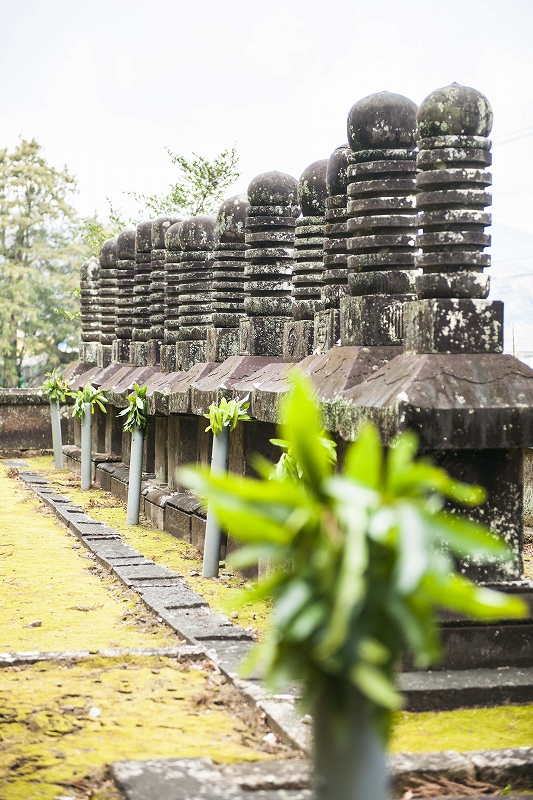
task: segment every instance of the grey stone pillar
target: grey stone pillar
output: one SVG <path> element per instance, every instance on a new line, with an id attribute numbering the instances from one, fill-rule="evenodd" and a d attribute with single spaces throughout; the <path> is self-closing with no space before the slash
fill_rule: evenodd
<path id="1" fill-rule="evenodd" d="M 347 170 L 351 154 L 350 147 L 346 144 L 337 148 L 329 158 L 326 176 L 327 185 L 325 239 L 324 244 L 324 270 L 322 280 L 321 301 L 322 309 L 315 314 L 315 352 L 324 353 L 340 341 L 340 299 L 348 293 L 347 243 L 348 239 L 347 222 L 348 218 L 347 203 Z"/>
<path id="2" fill-rule="evenodd" d="M 313 163 L 306 168 L 302 174 L 298 186 L 298 200 L 303 215 L 296 220 L 295 239 L 295 249 L 292 278 L 292 321 L 285 324 L 284 331 L 283 356 L 285 361 L 300 361 L 314 351 L 314 323 L 315 313 L 321 310 L 321 292 L 323 269 L 323 257 L 325 214 L 325 206 L 327 194 L 326 179 L 328 160 L 324 159 Z"/>
<path id="3" fill-rule="evenodd" d="M 163 344 L 161 350 L 161 369 L 165 372 L 173 372 L 177 369 L 176 362 L 176 344 L 178 340 L 179 322 L 179 280 L 182 252 L 179 237 L 182 221 L 179 221 L 170 226 L 165 233 L 165 289 L 164 312 L 164 329 Z"/>
<path id="4" fill-rule="evenodd" d="M 80 298 L 81 326 L 79 356 L 81 362 L 87 364 L 96 364 L 100 341 L 100 323 L 101 325 L 99 298 L 99 274 L 100 266 L 98 261 L 94 256 L 83 263 L 80 272 Z"/>
<path id="5" fill-rule="evenodd" d="M 151 231 L 151 268 L 149 293 L 150 325 L 147 355 L 148 365 L 156 365 L 160 363 L 161 348 L 164 338 L 165 302 L 166 263 L 165 232 L 174 224 L 181 220 L 176 216 L 162 216 L 153 221 Z"/>
<path id="6" fill-rule="evenodd" d="M 115 339 L 117 279 L 116 280 L 117 244 L 116 239 L 110 239 L 104 243 L 100 251 L 99 292 L 100 318 L 101 322 L 100 331 L 100 347 L 97 359 L 98 366 L 105 367 L 111 363 L 112 357 L 113 343 Z"/>
<path id="7" fill-rule="evenodd" d="M 239 324 L 244 315 L 244 272 L 246 251 L 245 236 L 245 227 L 247 212 L 249 206 L 247 195 L 243 194 L 230 198 L 222 203 L 217 216 L 214 251 L 212 298 L 213 323 L 207 333 L 207 350 L 206 359 L 210 362 L 221 362 L 231 356 L 239 354 Z"/>
<path id="8" fill-rule="evenodd" d="M 295 220 L 301 213 L 297 202 L 297 182 L 292 176 L 278 172 L 268 172 L 254 178 L 248 188 L 249 207 L 246 222 L 246 241 L 245 294 L 244 305 L 247 317 L 240 322 L 240 346 L 242 355 L 265 356 L 281 356 L 283 352 L 283 337 L 285 321 L 292 317 L 291 280 L 294 250 Z"/>
<path id="9" fill-rule="evenodd" d="M 207 332 L 212 324 L 212 290 L 213 268 L 213 249 L 215 238 L 216 216 L 198 215 L 183 222 L 179 231 L 179 240 L 182 251 L 179 272 L 179 339 L 176 349 L 177 369 L 188 370 L 195 364 L 206 361 L 206 352 Z"/>
<path id="10" fill-rule="evenodd" d="M 124 230 L 117 235 L 117 260 L 116 264 L 117 272 L 116 321 L 116 339 L 113 346 L 113 361 L 119 363 L 130 363 L 130 349 L 132 336 L 134 313 L 134 298 L 133 294 L 134 288 L 135 262 L 135 230 Z"/>
<path id="11" fill-rule="evenodd" d="M 403 309 L 405 301 L 414 300 L 415 239 L 418 223 L 415 204 L 416 182 L 416 104 L 407 98 L 387 92 L 381 92 L 362 99 L 353 106 L 348 117 L 348 136 L 352 153 L 348 170 L 348 242 L 349 294 L 340 300 L 340 336 L 342 345 L 382 346 L 401 345 L 403 341 Z"/>
<path id="12" fill-rule="evenodd" d="M 136 227 L 135 252 L 134 315 L 133 323 L 132 344 L 130 350 L 130 362 L 136 366 L 148 366 L 148 341 L 150 337 L 150 293 L 151 271 L 151 252 L 152 246 L 151 241 L 152 221 L 143 221 Z"/>

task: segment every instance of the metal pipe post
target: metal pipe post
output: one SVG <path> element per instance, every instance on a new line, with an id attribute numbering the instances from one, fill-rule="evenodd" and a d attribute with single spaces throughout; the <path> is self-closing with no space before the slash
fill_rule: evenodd
<path id="1" fill-rule="evenodd" d="M 203 577 L 217 577 L 219 568 L 221 537 L 221 529 L 217 519 L 210 505 L 208 505 L 202 574 Z M 218 434 L 213 436 L 211 467 L 211 473 L 226 472 L 227 470 L 229 446 L 229 426 L 225 426 Z"/>
<path id="2" fill-rule="evenodd" d="M 139 517 L 141 490 L 143 450 L 144 435 L 142 429 L 135 425 L 132 432 L 130 459 L 128 491 L 127 514 L 126 524 L 131 525 L 138 525 Z"/>
<path id="3" fill-rule="evenodd" d="M 55 469 L 59 470 L 63 469 L 62 439 L 60 417 L 60 408 L 58 400 L 50 400 L 51 423 L 52 431 L 52 436 L 54 456 L 54 461 Z"/>
<path id="4" fill-rule="evenodd" d="M 84 403 L 84 411 L 81 423 L 81 489 L 85 490 L 90 488 L 92 481 L 92 411 L 90 403 Z"/>

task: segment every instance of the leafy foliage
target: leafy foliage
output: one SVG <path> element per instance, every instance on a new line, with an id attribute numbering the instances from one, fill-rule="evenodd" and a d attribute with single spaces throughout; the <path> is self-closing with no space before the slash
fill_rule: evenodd
<path id="1" fill-rule="evenodd" d="M 110 199 L 106 198 L 109 206 L 108 219 L 107 223 L 102 223 L 94 216 L 83 220 L 82 238 L 92 256 L 98 257 L 102 246 L 104 242 L 113 237 L 126 227 L 126 223 L 122 218 L 122 213 L 120 209 L 114 207 Z"/>
<path id="2" fill-rule="evenodd" d="M 209 426 L 205 429 L 207 433 L 210 429 L 216 437 L 224 427 L 229 427 L 230 431 L 234 430 L 239 421 L 249 421 L 250 417 L 247 413 L 250 404 L 248 403 L 249 394 L 240 400 L 233 399 L 229 401 L 225 398 L 222 398 L 219 404 L 211 404 L 209 407 L 209 412 L 203 416 L 209 419 Z"/>
<path id="3" fill-rule="evenodd" d="M 47 162 L 38 143 L 21 139 L 12 151 L 0 150 L 0 381 L 5 387 L 23 384 L 23 361 L 26 356 L 40 356 L 52 366 L 69 360 L 65 354 L 75 343 L 77 323 L 71 315 L 76 311 L 78 301 L 70 294 L 76 288 L 79 266 L 83 258 L 84 250 L 80 235 L 80 223 L 69 200 L 76 190 L 75 180 L 65 168 L 58 170 Z"/>
<path id="4" fill-rule="evenodd" d="M 134 383 L 134 389 L 132 393 L 127 396 L 128 406 L 121 411 L 118 416 L 126 416 L 123 427 L 123 431 L 133 431 L 134 427 L 137 427 L 143 431 L 146 429 L 147 425 L 146 397 L 148 385 L 141 387 L 136 383 Z"/>
<path id="5" fill-rule="evenodd" d="M 287 477 L 297 480 L 303 477 L 303 471 L 297 461 L 290 441 L 281 439 L 270 439 L 271 443 L 279 447 L 284 451 L 279 460 L 274 467 L 270 479 L 282 480 Z M 336 443 L 323 433 L 318 440 L 319 444 L 326 450 L 329 459 L 332 464 L 337 462 Z"/>
<path id="6" fill-rule="evenodd" d="M 84 404 L 90 404 L 91 408 L 91 414 L 94 414 L 95 406 L 98 406 L 103 413 L 107 412 L 105 405 L 107 401 L 102 391 L 87 383 L 83 388 L 74 392 L 69 392 L 66 394 L 74 399 L 74 404 L 72 410 L 72 416 L 76 418 L 80 421 L 82 420 L 85 412 Z"/>
<path id="7" fill-rule="evenodd" d="M 303 680 L 307 702 L 327 691 L 342 715 L 345 690 L 350 683 L 370 700 L 383 737 L 387 737 L 391 710 L 400 707 L 402 700 L 395 686 L 395 666 L 403 650 L 412 650 L 417 666 L 426 667 L 439 658 L 440 650 L 436 609 L 444 607 L 486 621 L 503 617 L 520 617 L 526 612 L 521 600 L 473 584 L 455 570 L 454 557 L 473 557 L 480 560 L 509 558 L 507 545 L 478 524 L 443 511 L 445 497 L 471 507 L 485 501 L 484 489 L 458 482 L 426 459 L 416 459 L 417 441 L 413 433 L 402 434 L 385 454 L 375 427 L 367 425 L 347 451 L 343 472 L 334 474 L 330 449 L 324 446 L 318 408 L 307 383 L 299 377 L 284 410 L 281 435 L 298 465 L 299 480 L 283 472 L 272 481 L 272 464 L 258 460 L 259 480 L 230 474 L 211 474 L 205 469 L 183 470 L 180 481 L 208 500 L 222 526 L 247 545 L 232 558 L 234 567 L 254 564 L 259 558 L 268 560 L 273 570 L 251 590 L 247 599 L 272 596 L 276 602 L 272 628 L 259 653 L 274 684 L 289 677 Z"/>
<path id="8" fill-rule="evenodd" d="M 41 388 L 50 401 L 54 401 L 60 403 L 64 403 L 69 392 L 69 385 L 63 376 L 59 367 L 51 372 L 45 374 L 46 379 Z"/>

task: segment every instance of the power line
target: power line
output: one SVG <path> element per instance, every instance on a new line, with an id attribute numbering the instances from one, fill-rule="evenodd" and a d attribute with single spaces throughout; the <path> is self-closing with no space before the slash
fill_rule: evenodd
<path id="1" fill-rule="evenodd" d="M 500 138 L 493 141 L 493 146 L 496 146 L 509 143 L 533 136 L 533 126 L 529 126 L 529 127 L 509 132 L 505 134 Z"/>
<path id="2" fill-rule="evenodd" d="M 527 255 L 519 257 L 510 257 L 505 259 L 501 259 L 492 261 L 492 264 L 507 263 L 505 262 L 528 259 L 533 259 L 533 254 L 529 255 Z"/>

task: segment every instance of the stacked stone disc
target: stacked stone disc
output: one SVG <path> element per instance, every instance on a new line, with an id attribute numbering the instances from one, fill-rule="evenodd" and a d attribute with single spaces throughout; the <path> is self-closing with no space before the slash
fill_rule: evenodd
<path id="1" fill-rule="evenodd" d="M 166 256 L 165 235 L 167 230 L 174 224 L 180 221 L 177 216 L 161 216 L 152 222 L 151 235 L 151 265 L 149 299 L 150 303 L 150 323 L 148 357 L 149 366 L 158 364 L 160 359 L 160 349 L 163 343 L 164 335 L 166 267 Z"/>
<path id="2" fill-rule="evenodd" d="M 328 158 L 313 163 L 304 170 L 298 184 L 298 199 L 302 214 L 296 221 L 295 236 L 295 247 L 292 280 L 292 310 L 293 322 L 285 324 L 283 359 L 299 361 L 313 353 L 315 313 L 321 310 L 321 295 L 323 268 L 324 231 L 327 191 L 326 178 Z"/>
<path id="3" fill-rule="evenodd" d="M 100 267 L 99 262 L 94 256 L 83 263 L 80 272 L 80 322 L 81 326 L 80 345 L 80 362 L 85 363 L 96 363 L 100 339 L 100 316 L 99 293 L 99 273 Z"/>
<path id="4" fill-rule="evenodd" d="M 341 306 L 341 344 L 346 345 L 401 345 L 403 336 L 403 303 L 414 299 L 415 238 L 418 224 L 415 200 L 416 188 L 416 104 L 404 96 L 387 92 L 381 92 L 362 99 L 353 106 L 348 117 L 348 137 L 352 152 L 348 175 L 348 243 L 349 291 L 352 296 L 344 299 Z"/>
<path id="5" fill-rule="evenodd" d="M 424 232 L 416 238 L 422 253 L 416 255 L 415 264 L 424 271 L 415 281 L 419 300 L 411 306 L 409 335 L 405 345 L 418 352 L 502 352 L 503 303 L 486 301 L 489 290 L 489 278 L 482 271 L 490 265 L 490 256 L 483 251 L 490 243 L 490 236 L 485 233 L 485 227 L 491 224 L 491 215 L 484 210 L 491 204 L 491 196 L 487 189 L 491 184 L 491 176 L 487 169 L 491 162 L 489 134 L 492 126 L 492 110 L 487 98 L 475 89 L 453 84 L 429 95 L 422 103 L 418 112 L 417 207 L 421 210 L 419 225 Z"/>
<path id="6" fill-rule="evenodd" d="M 247 212 L 249 205 L 246 193 L 228 199 L 221 204 L 216 221 L 214 253 L 212 293 L 212 327 L 208 330 L 207 347 L 207 361 L 222 361 L 230 356 L 239 354 L 239 324 L 244 315 L 244 270 L 246 253 L 245 234 L 245 227 Z"/>
<path id="7" fill-rule="evenodd" d="M 282 355 L 284 323 L 292 316 L 291 279 L 294 253 L 295 223 L 300 211 L 297 201 L 298 182 L 291 176 L 278 172 L 268 172 L 255 177 L 247 188 L 249 205 L 246 221 L 246 243 L 245 290 L 244 307 L 248 318 L 241 322 L 241 353 L 253 355 Z"/>
<path id="8" fill-rule="evenodd" d="M 150 337 L 150 312 L 151 254 L 152 246 L 151 239 L 152 221 L 144 221 L 137 226 L 135 244 L 135 270 L 134 297 L 135 309 L 132 340 L 132 363 L 138 366 L 145 366 L 148 362 L 148 341 Z"/>
<path id="9" fill-rule="evenodd" d="M 172 224 L 165 232 L 165 282 L 164 305 L 164 327 L 163 344 L 161 350 L 161 367 L 163 371 L 171 372 L 176 369 L 176 345 L 179 334 L 179 289 L 180 267 L 182 256 L 182 252 L 179 235 L 183 223 L 181 220 Z"/>
<path id="10" fill-rule="evenodd" d="M 116 316 L 117 272 L 116 266 L 117 258 L 117 244 L 116 239 L 110 239 L 103 243 L 100 252 L 100 266 L 98 283 L 99 289 L 100 321 L 100 342 L 102 346 L 99 351 L 98 366 L 106 366 L 111 363 L 113 342 L 115 338 Z"/>
<path id="11" fill-rule="evenodd" d="M 179 339 L 177 347 L 177 369 L 188 369 L 195 364 L 206 360 L 206 343 L 208 330 L 212 323 L 213 248 L 215 240 L 216 217 L 207 215 L 197 215 L 183 222 L 179 232 L 179 240 L 182 251 L 179 273 Z"/>
<path id="12" fill-rule="evenodd" d="M 317 352 L 325 352 L 338 341 L 340 334 L 340 322 L 339 311 L 341 298 L 346 295 L 348 290 L 347 243 L 347 170 L 351 152 L 349 146 L 345 144 L 337 148 L 329 158 L 326 173 L 326 183 L 327 191 L 324 236 L 323 267 L 321 294 L 321 310 L 316 313 L 315 318 L 314 345 Z"/>
<path id="13" fill-rule="evenodd" d="M 124 230 L 117 235 L 117 264 L 116 327 L 116 340 L 114 344 L 113 360 L 120 363 L 129 363 L 130 357 L 130 347 L 132 338 L 134 315 L 134 296 L 135 258 L 135 230 Z"/>

